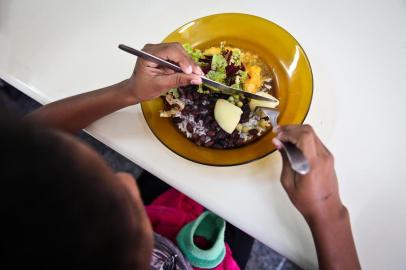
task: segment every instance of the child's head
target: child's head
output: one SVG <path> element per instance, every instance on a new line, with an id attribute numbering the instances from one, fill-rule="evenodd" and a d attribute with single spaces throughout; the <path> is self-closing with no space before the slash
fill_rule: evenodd
<path id="1" fill-rule="evenodd" d="M 40 269 L 148 269 L 153 242 L 152 231 L 133 178 L 126 174 L 115 174 L 93 150 L 69 135 L 41 128 L 31 124 L 20 124 L 17 120 L 0 114 L 0 216 L 2 265 L 17 269 L 29 265 L 38 265 Z"/>

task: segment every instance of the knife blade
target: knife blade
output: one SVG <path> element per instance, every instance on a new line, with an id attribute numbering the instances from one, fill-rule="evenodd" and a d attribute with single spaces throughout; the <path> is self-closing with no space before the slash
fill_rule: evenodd
<path id="1" fill-rule="evenodd" d="M 227 95 L 231 95 L 238 94 L 243 95 L 252 99 L 268 101 L 273 103 L 277 101 L 261 96 L 228 86 L 210 79 L 205 76 L 201 76 L 202 82 L 207 85 L 217 89 L 222 93 Z M 158 57 L 143 51 L 142 50 L 138 50 L 122 44 L 121 43 L 118 47 L 122 50 L 126 52 L 142 58 L 148 61 L 154 62 L 159 65 L 173 70 L 177 72 L 183 72 L 181 68 L 177 65 L 168 61 L 162 59 Z"/>

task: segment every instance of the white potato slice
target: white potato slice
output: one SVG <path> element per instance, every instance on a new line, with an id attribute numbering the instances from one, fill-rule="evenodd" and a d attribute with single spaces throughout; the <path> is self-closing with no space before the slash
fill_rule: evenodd
<path id="1" fill-rule="evenodd" d="M 279 100 L 274 97 L 271 95 L 265 92 L 259 92 L 255 94 L 274 100 L 275 102 L 266 101 L 251 99 L 249 103 L 250 110 L 253 111 L 254 111 L 257 106 L 265 107 L 270 108 L 276 108 L 279 104 Z"/>
<path id="2" fill-rule="evenodd" d="M 230 134 L 234 131 L 240 120 L 242 112 L 241 108 L 238 107 L 232 104 L 226 100 L 224 99 L 218 99 L 215 105 L 214 111 L 214 115 L 215 119 L 221 128 L 225 131 Z"/>

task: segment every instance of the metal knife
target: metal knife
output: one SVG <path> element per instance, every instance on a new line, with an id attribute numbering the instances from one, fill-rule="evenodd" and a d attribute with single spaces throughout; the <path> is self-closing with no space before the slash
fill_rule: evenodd
<path id="1" fill-rule="evenodd" d="M 222 93 L 228 95 L 240 94 L 252 99 L 268 101 L 273 103 L 277 101 L 264 97 L 238 89 L 228 86 L 210 79 L 204 76 L 201 76 L 202 82 L 207 85 L 213 87 L 217 89 Z M 137 56 L 149 61 L 153 62 L 162 66 L 173 70 L 177 72 L 183 72 L 179 66 L 148 53 L 141 50 L 139 50 L 120 44 L 119 47 L 120 49 L 129 53 Z"/>

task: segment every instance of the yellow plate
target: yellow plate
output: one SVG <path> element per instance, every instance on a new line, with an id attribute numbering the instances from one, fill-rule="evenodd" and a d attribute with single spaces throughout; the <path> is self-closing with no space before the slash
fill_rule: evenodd
<path id="1" fill-rule="evenodd" d="M 279 109 L 281 113 L 279 119 L 279 124 L 283 125 L 290 124 L 299 124 L 303 122 L 309 109 L 312 97 L 313 87 L 313 80 L 310 64 L 304 51 L 295 38 L 282 28 L 274 23 L 259 17 L 251 15 L 234 13 L 226 13 L 207 16 L 192 21 L 180 27 L 166 37 L 162 42 L 170 42 L 189 43 L 194 47 L 202 49 L 212 46 L 218 46 L 221 41 L 225 41 L 232 46 L 251 51 L 259 55 L 272 69 L 277 89 L 277 97 L 280 101 Z M 270 131 L 256 141 L 239 148 L 224 150 L 215 149 L 198 146 L 184 136 L 169 119 L 160 117 L 159 112 L 163 107 L 162 99 L 158 98 L 141 104 L 145 119 L 155 136 L 172 151 L 185 158 L 202 164 L 218 166 L 228 166 L 246 163 L 264 157 L 275 150 L 271 140 L 274 135 Z"/>

